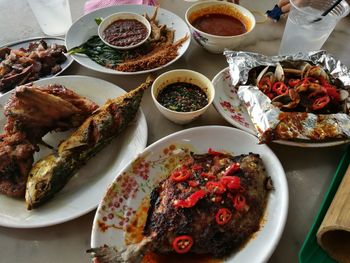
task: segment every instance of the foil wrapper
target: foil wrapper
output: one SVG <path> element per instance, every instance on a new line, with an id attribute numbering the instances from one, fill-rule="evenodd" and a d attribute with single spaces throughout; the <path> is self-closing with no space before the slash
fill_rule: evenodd
<path id="1" fill-rule="evenodd" d="M 327 114 L 319 114 L 300 112 L 283 112 L 277 107 L 271 104 L 271 100 L 256 86 L 249 82 L 249 72 L 253 69 L 260 66 L 276 66 L 276 64 L 285 62 L 290 63 L 304 61 L 317 65 L 327 70 L 332 77 L 339 80 L 343 83 L 345 89 L 350 93 L 350 70 L 336 58 L 325 51 L 318 51 L 307 53 L 298 53 L 293 55 L 283 56 L 267 56 L 260 54 L 248 52 L 226 50 L 224 53 L 229 64 L 230 73 L 233 85 L 238 88 L 238 97 L 245 105 L 252 121 L 258 133 L 258 136 L 261 142 L 268 142 L 274 140 L 299 140 L 316 142 L 341 139 L 344 140 L 350 139 L 350 117 L 347 113 Z M 347 104 L 350 105 L 349 97 Z"/>

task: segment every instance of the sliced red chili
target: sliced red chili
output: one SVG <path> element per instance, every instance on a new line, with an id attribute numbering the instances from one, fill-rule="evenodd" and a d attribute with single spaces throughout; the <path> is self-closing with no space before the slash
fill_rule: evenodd
<path id="1" fill-rule="evenodd" d="M 288 85 L 291 87 L 294 87 L 301 83 L 301 80 L 299 79 L 291 79 L 288 81 Z"/>
<path id="2" fill-rule="evenodd" d="M 260 80 L 258 84 L 258 88 L 264 92 L 265 93 L 270 91 L 272 86 L 272 83 L 270 77 L 266 76 L 267 77 L 264 77 Z"/>
<path id="3" fill-rule="evenodd" d="M 240 171 L 240 164 L 238 163 L 232 163 L 226 170 L 223 175 L 223 176 L 227 176 L 235 174 Z"/>
<path id="4" fill-rule="evenodd" d="M 241 210 L 246 206 L 246 201 L 245 197 L 241 194 L 238 194 L 234 197 L 233 204 L 236 210 L 240 211 Z"/>
<path id="5" fill-rule="evenodd" d="M 187 235 L 181 235 L 183 236 L 179 236 L 174 239 L 172 244 L 173 248 L 177 253 L 182 254 L 189 252 L 193 244 L 193 239 L 191 236 Z"/>
<path id="6" fill-rule="evenodd" d="M 176 182 L 181 182 L 186 180 L 190 177 L 191 173 L 187 168 L 183 167 L 173 171 L 173 173 L 171 175 L 171 179 Z"/>
<path id="7" fill-rule="evenodd" d="M 192 167 L 193 170 L 196 171 L 201 170 L 204 168 L 202 166 L 198 164 L 194 164 Z"/>
<path id="8" fill-rule="evenodd" d="M 208 151 L 209 154 L 216 156 L 222 155 L 223 153 L 216 151 L 211 148 L 209 148 Z"/>
<path id="9" fill-rule="evenodd" d="M 319 110 L 325 107 L 330 101 L 329 95 L 328 97 L 327 95 L 316 99 L 312 105 L 312 109 L 315 110 Z"/>
<path id="10" fill-rule="evenodd" d="M 284 95 L 288 94 L 288 87 L 282 82 L 275 82 L 272 88 L 273 92 L 274 92 L 278 95 Z"/>
<path id="11" fill-rule="evenodd" d="M 228 209 L 224 208 L 220 208 L 217 213 L 215 217 L 217 224 L 222 225 L 226 224 L 230 221 L 232 217 L 232 213 Z"/>
<path id="12" fill-rule="evenodd" d="M 338 90 L 336 90 L 338 89 L 332 86 L 328 86 L 330 87 L 325 87 L 327 93 L 329 97 L 330 97 L 337 101 L 340 101 L 340 94 Z"/>
<path id="13" fill-rule="evenodd" d="M 189 208 L 195 206 L 198 201 L 206 196 L 207 192 L 203 190 L 198 190 L 184 200 L 175 200 L 173 204 L 174 204 L 175 207 L 180 208 Z"/>
<path id="14" fill-rule="evenodd" d="M 202 177 L 210 179 L 215 179 L 216 177 L 211 173 L 202 172 L 200 175 Z"/>
<path id="15" fill-rule="evenodd" d="M 210 192 L 216 194 L 222 194 L 224 193 L 226 189 L 225 189 L 224 185 L 221 184 L 223 183 L 210 181 L 206 183 L 206 189 Z"/>
<path id="16" fill-rule="evenodd" d="M 192 180 L 188 181 L 189 186 L 191 187 L 195 187 L 199 185 L 199 182 L 197 181 Z"/>
<path id="17" fill-rule="evenodd" d="M 240 177 L 234 176 L 223 176 L 220 180 L 222 184 L 226 187 L 231 190 L 235 190 L 240 188 L 241 184 L 240 183 Z"/>

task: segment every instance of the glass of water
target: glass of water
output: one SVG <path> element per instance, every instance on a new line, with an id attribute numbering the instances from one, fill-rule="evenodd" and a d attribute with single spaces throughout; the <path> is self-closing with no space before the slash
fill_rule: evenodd
<path id="1" fill-rule="evenodd" d="M 339 4 L 329 13 L 323 17 L 320 15 L 331 6 L 336 0 L 290 0 L 291 4 L 291 9 L 289 14 L 279 50 L 279 54 L 282 55 L 291 54 L 299 52 L 307 52 L 321 49 L 323 45 L 335 27 L 338 21 L 349 13 L 349 5 L 344 0 Z"/>
<path id="2" fill-rule="evenodd" d="M 65 34 L 71 25 L 72 21 L 69 3 L 69 0 L 27 0 L 27 1 L 33 12 L 42 30 L 46 35 L 53 36 L 61 36 Z"/>

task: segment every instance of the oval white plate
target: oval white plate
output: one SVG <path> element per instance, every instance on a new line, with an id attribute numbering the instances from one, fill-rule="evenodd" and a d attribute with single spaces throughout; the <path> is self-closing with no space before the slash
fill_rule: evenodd
<path id="1" fill-rule="evenodd" d="M 275 189 L 269 194 L 267 207 L 264 218 L 262 227 L 243 248 L 226 259 L 225 262 L 264 262 L 270 257 L 279 241 L 285 225 L 288 209 L 288 188 L 284 170 L 280 162 L 273 152 L 266 145 L 258 144 L 257 138 L 245 132 L 234 128 L 221 126 L 204 126 L 181 131 L 170 135 L 150 145 L 132 162 L 126 166 L 108 189 L 103 199 L 99 205 L 95 216 L 92 230 L 91 247 L 97 247 L 105 244 L 121 248 L 125 246 L 124 239 L 124 230 L 128 225 L 144 197 L 148 196 L 150 192 L 167 173 L 164 170 L 168 164 L 165 160 L 169 160 L 169 156 L 176 158 L 175 149 L 188 148 L 196 153 L 206 153 L 210 147 L 216 150 L 224 150 L 236 155 L 252 152 L 260 155 L 268 174 L 272 179 Z"/>
<path id="2" fill-rule="evenodd" d="M 80 45 L 85 42 L 91 37 L 98 34 L 97 30 L 98 26 L 95 21 L 95 18 L 104 18 L 114 13 L 123 12 L 129 12 L 141 14 L 147 13 L 150 17 L 154 13 L 155 7 L 144 5 L 118 5 L 96 10 L 79 18 L 69 29 L 66 35 L 66 44 L 67 50 Z M 92 70 L 104 73 L 123 75 L 132 75 L 146 73 L 155 71 L 165 67 L 173 63 L 183 55 L 189 46 L 191 37 L 189 29 L 185 22 L 179 17 L 173 13 L 165 9 L 159 8 L 157 18 L 160 24 L 165 24 L 170 29 L 175 29 L 174 42 L 188 35 L 188 38 L 179 49 L 177 57 L 165 65 L 153 69 L 134 72 L 124 72 L 111 69 L 98 64 L 85 55 L 81 54 L 72 55 L 73 59 L 82 65 Z"/>
<path id="3" fill-rule="evenodd" d="M 42 39 L 49 45 L 54 44 L 65 45 L 65 41 L 63 38 L 57 37 L 53 37 L 41 36 L 43 37 L 38 37 L 30 38 L 22 40 L 11 42 L 4 45 L 1 47 L 8 47 L 12 49 L 17 49 L 23 47 L 23 48 L 27 48 L 31 42 L 34 42 L 39 40 Z M 70 66 L 73 61 L 73 58 L 69 55 L 65 54 L 67 59 L 62 63 L 60 64 L 61 68 L 59 72 L 54 75 L 48 75 L 39 79 L 42 79 L 49 78 L 60 74 L 66 69 Z"/>
<path id="4" fill-rule="evenodd" d="M 67 184 L 63 189 L 44 205 L 31 211 L 27 211 L 24 200 L 16 199 L 0 194 L 0 225 L 9 227 L 20 228 L 32 228 L 52 225 L 64 222 L 78 217 L 94 209 L 98 204 L 103 195 L 100 189 L 105 189 L 107 186 L 125 165 L 140 152 L 145 148 L 147 141 L 147 125 L 145 117 L 143 113 L 140 109 L 136 118 L 124 132 L 94 157 L 87 162 Z M 56 83 L 61 84 L 83 96 L 89 98 L 101 106 L 107 99 L 114 98 L 126 92 L 114 84 L 95 78 L 83 76 L 61 76 L 48 79 L 40 80 L 34 83 L 38 85 L 46 85 L 52 83 Z M 44 137 L 44 141 L 53 146 L 57 146 L 60 141 L 68 137 L 71 132 L 57 133 L 53 132 Z M 10 95 L 9 92 L 0 97 L 0 133 L 2 133 L 6 120 L 3 113 L 3 107 Z M 44 147 L 40 147 L 40 151 L 35 154 L 35 161 L 52 152 Z"/>
<path id="5" fill-rule="evenodd" d="M 221 71 L 213 78 L 212 82 L 215 88 L 215 97 L 213 103 L 215 107 L 221 116 L 232 125 L 245 131 L 256 136 L 257 136 L 257 132 L 255 128 L 245 107 L 240 100 L 237 95 L 237 91 L 232 84 L 230 75 L 228 67 Z M 320 143 L 316 142 L 298 142 L 283 140 L 276 140 L 272 142 L 286 145 L 302 147 L 328 147 L 342 144 L 349 143 L 349 140 L 343 140 L 328 142 L 324 142 Z"/>

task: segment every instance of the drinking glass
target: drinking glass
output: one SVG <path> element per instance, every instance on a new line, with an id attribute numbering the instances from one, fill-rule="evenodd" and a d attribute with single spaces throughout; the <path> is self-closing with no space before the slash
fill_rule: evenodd
<path id="1" fill-rule="evenodd" d="M 329 13 L 325 17 L 320 15 L 331 6 L 336 0 L 290 0 L 291 8 L 286 24 L 279 51 L 280 56 L 281 55 L 291 54 L 299 52 L 307 52 L 321 49 L 323 45 L 335 27 L 338 21 L 349 13 L 349 5 L 344 0 L 339 4 Z"/>
<path id="2" fill-rule="evenodd" d="M 65 35 L 72 23 L 70 8 L 68 0 L 27 0 L 27 1 L 33 12 L 42 30 L 46 35 L 53 36 L 58 36 Z"/>

